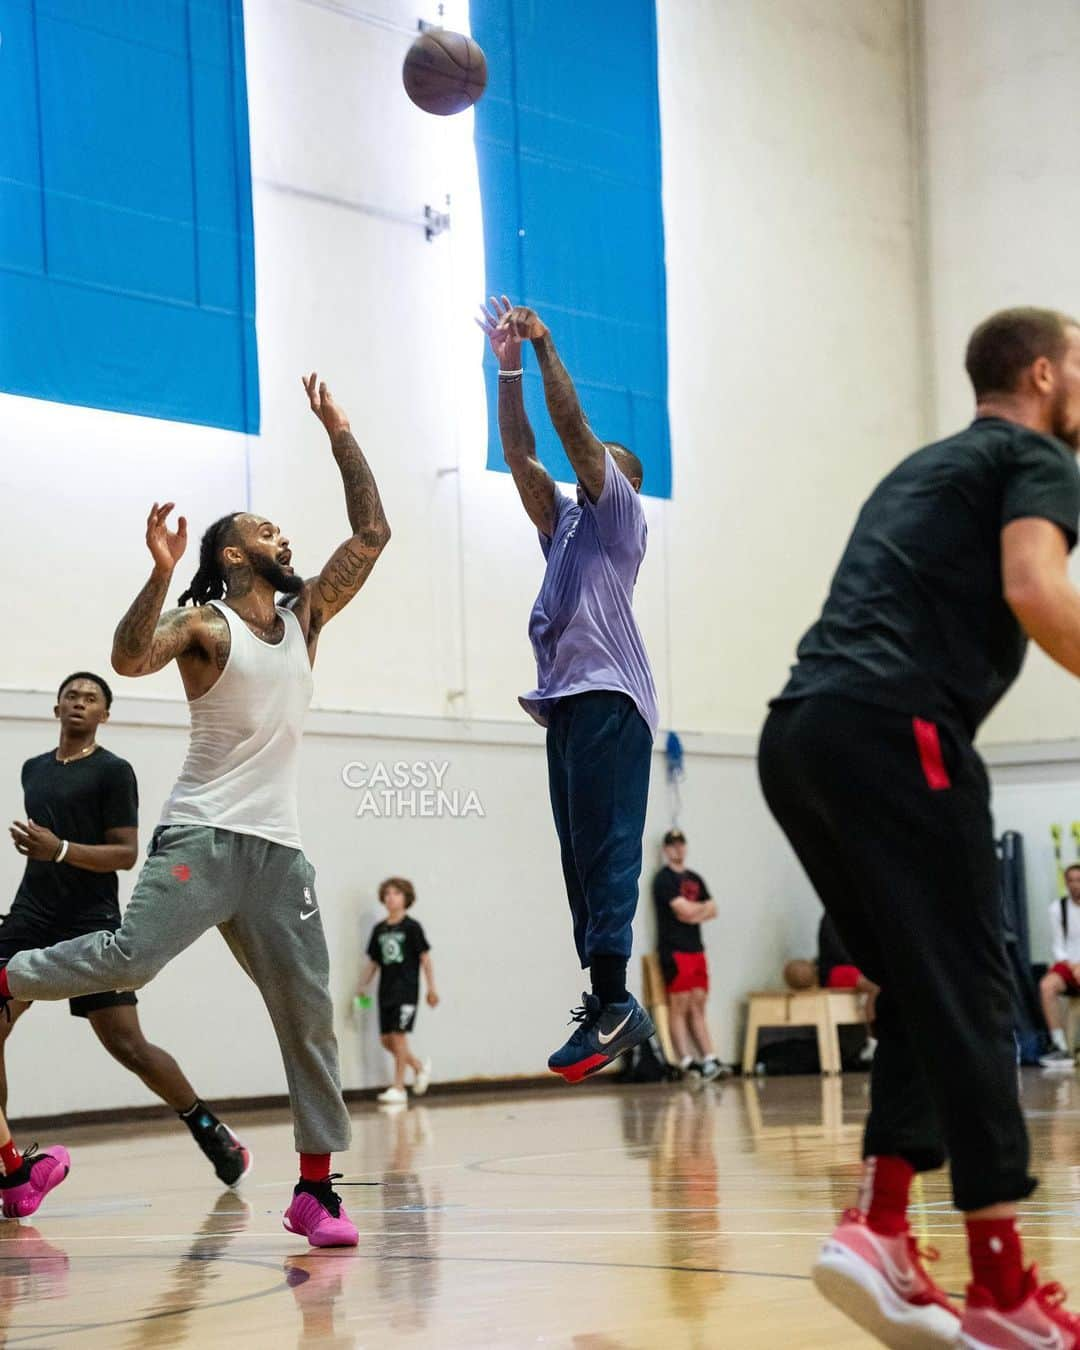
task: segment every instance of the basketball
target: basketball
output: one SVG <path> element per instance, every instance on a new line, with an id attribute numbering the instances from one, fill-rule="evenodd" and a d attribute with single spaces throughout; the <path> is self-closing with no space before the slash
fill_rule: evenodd
<path id="1" fill-rule="evenodd" d="M 420 35 L 407 52 L 403 66 L 402 77 L 405 90 L 412 102 L 424 111 L 439 116 L 447 116 L 460 112 L 473 105 L 483 94 L 487 81 L 487 64 L 483 50 L 468 36 L 447 30 L 431 30 Z"/>

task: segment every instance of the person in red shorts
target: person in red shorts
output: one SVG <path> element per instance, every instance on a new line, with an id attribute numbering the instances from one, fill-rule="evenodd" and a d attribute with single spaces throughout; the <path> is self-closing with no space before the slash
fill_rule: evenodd
<path id="1" fill-rule="evenodd" d="M 671 1038 L 683 1072 L 700 1075 L 705 1080 L 720 1076 L 725 1070 L 716 1055 L 706 1020 L 706 1006 L 709 983 L 708 968 L 700 926 L 716 917 L 717 908 L 702 877 L 685 866 L 686 838 L 681 830 L 671 829 L 663 836 L 663 852 L 666 862 L 653 879 L 653 896 L 656 909 L 659 956 L 667 988 Z"/>
<path id="2" fill-rule="evenodd" d="M 1053 963 L 1040 983 L 1040 999 L 1052 1043 L 1052 1049 L 1039 1060 L 1043 1068 L 1071 1070 L 1074 1066 L 1074 1055 L 1066 1037 L 1060 998 L 1080 996 L 1080 875 L 1080 863 L 1074 863 L 1065 869 L 1066 894 L 1050 905 Z"/>

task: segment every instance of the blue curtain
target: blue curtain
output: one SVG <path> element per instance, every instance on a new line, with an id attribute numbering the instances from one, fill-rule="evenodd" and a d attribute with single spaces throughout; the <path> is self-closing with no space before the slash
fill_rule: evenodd
<path id="1" fill-rule="evenodd" d="M 655 10 L 652 0 L 471 0 L 471 28 L 488 57 L 490 85 L 477 108 L 476 133 L 484 222 L 488 294 L 502 294 L 535 308 L 548 324 L 576 384 L 591 425 L 601 438 L 626 443 L 645 467 L 644 492 L 665 498 L 672 494 L 667 397 L 666 312 Z M 525 397 L 543 463 L 562 482 L 574 477 L 547 419 L 539 376 L 526 357 Z M 490 428 L 488 468 L 504 469 L 497 430 L 495 363 L 489 352 L 486 367 Z"/>
<path id="2" fill-rule="evenodd" d="M 259 428 L 253 238 L 242 0 L 0 0 L 3 61 L 0 92 L 0 389 L 28 396 L 252 432 Z"/>

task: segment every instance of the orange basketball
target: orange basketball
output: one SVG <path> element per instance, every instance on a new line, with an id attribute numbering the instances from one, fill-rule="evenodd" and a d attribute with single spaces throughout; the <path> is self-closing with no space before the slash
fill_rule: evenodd
<path id="1" fill-rule="evenodd" d="M 469 36 L 441 29 L 424 32 L 413 43 L 406 55 L 402 73 L 404 87 L 411 101 L 426 112 L 440 116 L 452 115 L 472 106 L 483 94 L 487 81 L 487 64 L 483 50 Z"/>

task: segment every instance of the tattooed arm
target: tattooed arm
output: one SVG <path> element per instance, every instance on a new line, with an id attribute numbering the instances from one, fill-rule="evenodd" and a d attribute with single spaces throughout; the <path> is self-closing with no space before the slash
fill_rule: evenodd
<path id="1" fill-rule="evenodd" d="M 606 448 L 590 429 L 571 378 L 558 354 L 548 329 L 533 310 L 519 306 L 505 314 L 500 323 L 522 339 L 531 340 L 540 366 L 548 411 L 553 425 L 580 483 L 591 501 L 595 504 L 603 490 L 606 468 Z"/>
<path id="2" fill-rule="evenodd" d="M 390 537 L 390 530 L 371 468 L 351 431 L 347 417 L 334 401 L 325 383 L 318 383 L 314 371 L 304 383 L 311 407 L 326 428 L 344 485 L 347 513 L 352 535 L 337 548 L 318 576 L 308 581 L 295 609 L 305 630 L 312 659 L 322 626 L 347 604 L 363 585 Z"/>
<path id="3" fill-rule="evenodd" d="M 503 453 L 528 516 L 541 533 L 550 536 L 554 527 L 555 483 L 535 454 L 535 438 L 525 410 L 521 377 L 498 380 L 498 422 Z M 501 370 L 515 371 L 521 368 L 521 340 L 500 322 L 512 309 L 509 299 L 503 295 L 501 303 L 493 296 L 487 309 L 481 309 L 482 318 L 476 320 L 487 336 Z"/>
<path id="4" fill-rule="evenodd" d="M 138 676 L 153 673 L 190 649 L 194 642 L 199 612 L 180 609 L 170 611 L 162 617 L 161 612 L 174 569 L 186 549 L 186 519 L 179 516 L 176 531 L 169 531 L 166 522 L 174 504 L 170 502 L 160 506 L 155 502 L 147 519 L 146 542 L 154 562 L 153 571 L 115 630 L 111 659 L 114 670 L 123 675 Z"/>

